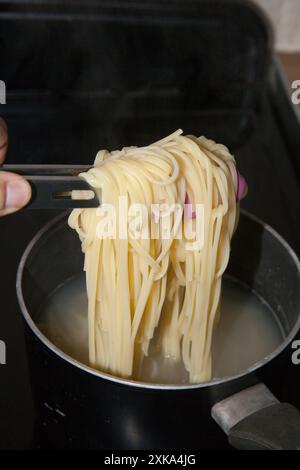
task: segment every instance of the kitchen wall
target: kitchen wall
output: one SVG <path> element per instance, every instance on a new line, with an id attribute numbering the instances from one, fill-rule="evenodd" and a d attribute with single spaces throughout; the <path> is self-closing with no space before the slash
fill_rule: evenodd
<path id="1" fill-rule="evenodd" d="M 300 52 L 300 0 L 252 0 L 260 6 L 266 12 L 274 26 L 276 35 L 276 49 L 281 52 L 285 52 L 289 53 Z"/>

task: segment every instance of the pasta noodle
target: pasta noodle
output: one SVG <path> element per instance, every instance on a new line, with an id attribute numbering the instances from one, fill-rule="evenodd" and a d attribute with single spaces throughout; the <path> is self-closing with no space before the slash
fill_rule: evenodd
<path id="1" fill-rule="evenodd" d="M 89 354 L 91 366 L 121 377 L 132 377 L 141 365 L 144 357 L 149 354 L 149 347 L 156 331 L 158 337 L 157 346 L 164 356 L 183 362 L 192 383 L 210 380 L 212 373 L 211 347 L 213 330 L 219 314 L 222 275 L 228 263 L 230 248 L 230 241 L 238 220 L 238 205 L 236 201 L 237 177 L 234 158 L 227 148 L 203 137 L 185 136 L 178 130 L 164 139 L 145 147 L 128 147 L 118 151 L 109 152 L 104 150 L 98 152 L 93 168 L 81 175 L 99 194 L 102 206 L 98 209 L 74 209 L 70 215 L 68 224 L 79 234 L 84 254 L 88 298 Z M 127 209 L 133 205 L 139 204 L 148 209 L 139 220 Z M 202 230 L 202 240 L 197 237 L 199 214 L 195 210 L 198 206 L 202 208 L 200 219 Z M 106 204 L 114 208 L 114 215 L 108 224 Z M 107 237 L 107 227 L 112 228 L 112 233 Z M 166 224 L 169 229 L 168 236 L 164 236 Z M 177 211 L 168 209 L 177 207 Z"/>

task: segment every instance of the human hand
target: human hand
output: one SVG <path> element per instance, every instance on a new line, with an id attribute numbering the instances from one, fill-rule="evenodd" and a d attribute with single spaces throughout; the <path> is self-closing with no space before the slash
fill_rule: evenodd
<path id="1" fill-rule="evenodd" d="M 0 216 L 8 215 L 18 210 L 24 206 L 29 202 L 31 195 L 31 188 L 29 183 L 22 176 L 8 172 L 0 172 Z M 8 138 L 7 127 L 4 120 L 0 117 L 0 166 L 4 161 L 8 144 Z"/>

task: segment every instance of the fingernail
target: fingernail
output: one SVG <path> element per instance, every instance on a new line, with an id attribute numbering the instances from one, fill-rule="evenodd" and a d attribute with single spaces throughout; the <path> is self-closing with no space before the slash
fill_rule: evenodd
<path id="1" fill-rule="evenodd" d="M 236 197 L 238 202 L 239 201 L 245 197 L 247 193 L 248 189 L 248 187 L 245 178 L 238 172 L 237 171 L 238 181 L 237 188 L 237 192 Z"/>
<path id="2" fill-rule="evenodd" d="M 17 209 L 22 207 L 28 202 L 30 195 L 30 187 L 27 181 L 20 179 L 17 179 L 7 182 L 6 187 L 6 199 L 5 208 L 15 208 Z"/>

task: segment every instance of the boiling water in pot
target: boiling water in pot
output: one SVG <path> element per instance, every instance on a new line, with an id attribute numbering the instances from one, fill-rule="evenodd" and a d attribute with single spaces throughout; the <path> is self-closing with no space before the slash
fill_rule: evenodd
<path id="1" fill-rule="evenodd" d="M 213 378 L 229 376 L 248 368 L 272 352 L 282 341 L 283 335 L 275 316 L 269 307 L 252 291 L 231 278 L 225 276 L 223 283 L 221 313 L 220 320 L 214 332 L 212 353 L 213 353 Z M 85 277 L 83 275 L 68 281 L 57 288 L 47 300 L 40 313 L 38 325 L 41 330 L 50 341 L 60 349 L 75 359 L 88 365 L 88 337 L 87 314 L 87 300 L 85 286 Z M 176 363 L 170 358 L 164 358 L 156 352 L 154 347 L 149 356 L 144 359 L 142 369 L 135 374 L 134 379 L 155 383 L 168 383 L 179 384 L 188 383 L 188 375 L 183 365 Z"/>

